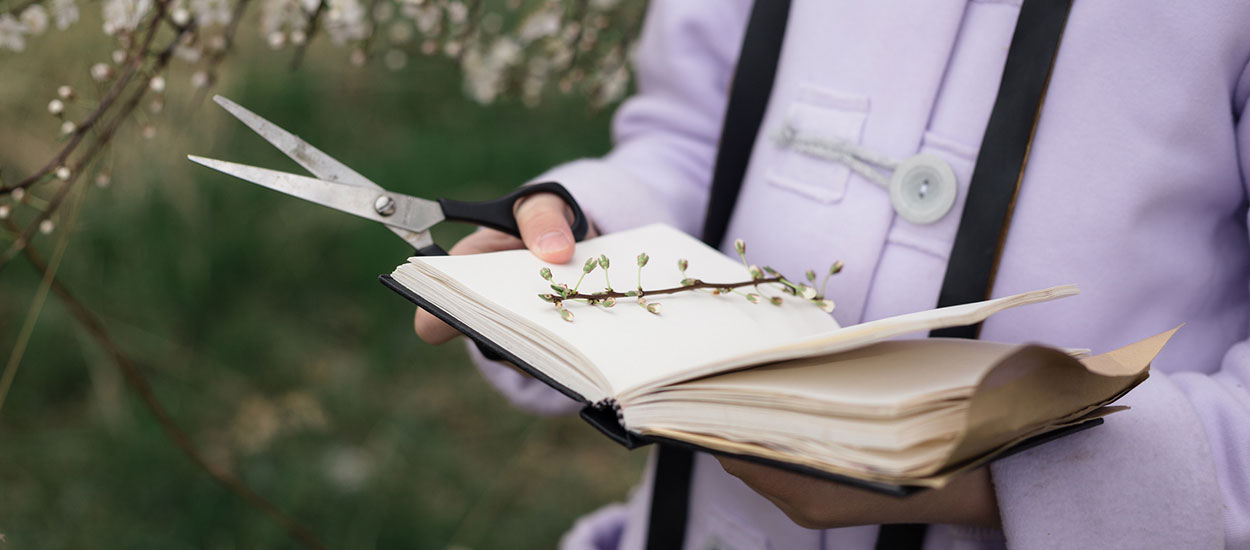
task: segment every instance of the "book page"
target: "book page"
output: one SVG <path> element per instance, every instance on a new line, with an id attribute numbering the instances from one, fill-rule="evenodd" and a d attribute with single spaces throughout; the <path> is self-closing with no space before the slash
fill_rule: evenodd
<path id="1" fill-rule="evenodd" d="M 961 339 L 932 338 L 883 342 L 829 356 L 807 358 L 670 385 L 654 397 L 655 401 L 670 401 L 679 396 L 703 394 L 724 402 L 771 402 L 773 407 L 861 417 L 892 417 L 931 407 L 938 400 L 967 397 L 985 374 L 1005 357 L 1020 349 L 1022 345 Z M 626 406 L 626 420 L 630 411 Z"/>
<path id="2" fill-rule="evenodd" d="M 805 300 L 785 295 L 781 306 L 750 302 L 740 294 L 716 295 L 701 291 L 648 297 L 649 302 L 662 304 L 661 314 L 651 314 L 632 299 L 620 298 L 612 309 L 580 303 L 565 304 L 576 318 L 566 323 L 552 305 L 541 300 L 537 295 L 553 292 L 539 274 L 541 267 L 550 267 L 555 282 L 576 285 L 586 259 L 604 254 L 612 260 L 608 273 L 612 287 L 619 291 L 635 289 L 639 283 L 637 255 L 645 251 L 651 259 L 641 272 L 641 284 L 646 289 L 679 287 L 682 276 L 677 266 L 679 258 L 689 260 L 688 276 L 709 282 L 732 283 L 751 279 L 742 263 L 671 227 L 657 224 L 581 242 L 571 263 L 560 266 L 547 265 L 525 250 L 466 256 L 418 257 L 409 260 L 435 273 L 442 282 L 485 307 L 510 312 L 536 337 L 541 333 L 567 346 L 590 363 L 581 367 L 598 371 L 608 397 L 712 364 L 729 362 L 761 350 L 798 342 L 839 328 L 834 318 Z M 605 289 L 604 271 L 598 267 L 583 280 L 579 291 L 589 293 Z M 401 276 L 403 265 L 396 273 L 396 279 L 409 286 Z M 781 292 L 768 288 L 768 295 L 782 296 Z"/>

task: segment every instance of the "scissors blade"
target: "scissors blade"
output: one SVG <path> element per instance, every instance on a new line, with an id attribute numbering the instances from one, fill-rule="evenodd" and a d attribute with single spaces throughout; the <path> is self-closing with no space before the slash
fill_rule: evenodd
<path id="1" fill-rule="evenodd" d="M 213 100 L 267 141 L 316 177 L 325 181 L 375 189 L 381 191 L 382 187 L 293 134 L 227 98 L 220 95 L 214 95 Z M 416 248 L 422 248 L 434 243 L 427 232 L 415 232 L 391 225 L 387 225 L 390 230 Z"/>
<path id="2" fill-rule="evenodd" d="M 330 182 L 314 178 L 192 155 L 188 155 L 188 159 L 199 164 L 250 182 L 302 199 L 384 224 L 390 227 L 422 234 L 428 238 L 428 229 L 445 218 L 438 202 L 385 191 L 377 187 L 362 187 Z M 379 199 L 389 199 L 393 202 L 386 207 L 378 208 Z"/>

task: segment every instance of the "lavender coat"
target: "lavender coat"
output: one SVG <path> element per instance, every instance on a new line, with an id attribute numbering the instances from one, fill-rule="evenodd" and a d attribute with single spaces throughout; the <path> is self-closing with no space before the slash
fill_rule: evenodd
<path id="1" fill-rule="evenodd" d="M 1108 418 L 1106 425 L 996 463 L 991 469 L 1003 518 L 1002 532 L 938 526 L 930 531 L 929 548 L 1250 548 L 1250 247 L 1247 236 L 1247 171 L 1250 167 L 1250 123 L 1241 118 L 1250 94 L 1250 3 L 1243 0 L 1078 0 L 1071 13 L 992 294 L 998 296 L 1065 283 L 1080 284 L 1082 296 L 1002 314 L 985 323 L 983 338 L 1105 350 L 1187 323 L 1154 364 L 1154 375 L 1122 401 L 1134 410 Z M 847 268 L 832 287 L 842 325 L 934 307 L 980 142 L 995 96 L 1021 0 L 795 0 L 774 91 L 728 236 L 751 242 L 754 262 L 794 273 L 841 258 Z M 606 157 L 566 163 L 541 177 L 564 182 L 605 233 L 659 221 L 699 234 L 729 83 L 750 7 L 749 0 L 653 0 L 638 54 L 640 92 L 621 107 L 615 120 L 615 147 Z M 800 528 L 705 455 L 696 457 L 687 548 L 868 549 L 874 542 L 877 526 L 820 531 Z M 838 164 L 785 151 L 766 138 L 788 118 L 895 158 L 930 152 L 947 160 L 959 178 L 960 195 L 952 213 L 933 225 L 914 225 L 895 215 L 885 191 Z M 564 540 L 565 547 L 642 549 L 650 481 L 645 478 L 627 504 L 604 509 L 578 523 Z M 521 406 L 550 413 L 574 410 L 574 403 L 513 372 L 479 360 L 488 378 Z"/>

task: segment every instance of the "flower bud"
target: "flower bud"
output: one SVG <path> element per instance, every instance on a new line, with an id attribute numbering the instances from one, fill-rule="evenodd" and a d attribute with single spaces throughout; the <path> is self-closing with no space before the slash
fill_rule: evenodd
<path id="1" fill-rule="evenodd" d="M 735 251 L 740 255 L 744 255 L 746 250 L 745 246 L 745 242 L 741 239 L 737 239 L 734 243 Z"/>
<path id="2" fill-rule="evenodd" d="M 597 258 L 591 257 L 584 263 L 583 270 L 584 274 L 587 274 L 593 271 L 597 265 Z"/>
<path id="3" fill-rule="evenodd" d="M 688 260 L 683 258 L 678 260 L 678 267 L 680 271 L 684 273 L 688 268 L 689 263 Z"/>
<path id="4" fill-rule="evenodd" d="M 645 307 L 646 307 L 647 303 L 647 301 L 645 297 L 639 296 L 637 300 L 638 305 Z"/>
<path id="5" fill-rule="evenodd" d="M 638 292 L 633 290 L 630 290 L 626 292 L 626 296 L 629 297 L 633 297 L 638 296 Z"/>
<path id="6" fill-rule="evenodd" d="M 662 307 L 660 303 L 652 303 L 645 306 L 647 311 L 653 314 L 659 315 L 662 311 Z"/>
<path id="7" fill-rule="evenodd" d="M 559 295 L 564 298 L 567 298 L 570 293 L 570 290 L 567 285 L 562 283 L 558 285 L 554 284 L 549 286 Z"/>
<path id="8" fill-rule="evenodd" d="M 831 313 L 835 310 L 835 305 L 833 301 L 828 299 L 824 299 L 813 302 L 821 309 L 827 313 Z"/>
<path id="9" fill-rule="evenodd" d="M 556 299 L 555 295 L 549 294 L 543 293 L 545 294 L 538 294 L 539 298 L 546 302 L 551 303 L 555 303 Z"/>
<path id="10" fill-rule="evenodd" d="M 604 300 L 600 303 L 606 308 L 611 308 L 617 303 L 614 297 L 609 297 Z"/>
<path id="11" fill-rule="evenodd" d="M 783 303 L 783 299 L 780 297 L 770 297 L 770 302 L 775 306 L 781 306 Z"/>
<path id="12" fill-rule="evenodd" d="M 798 289 L 798 293 L 802 298 L 810 300 L 816 298 L 817 292 L 814 288 L 806 285 L 800 285 Z"/>
<path id="13" fill-rule="evenodd" d="M 567 322 L 573 322 L 574 316 L 572 312 L 567 309 L 560 309 L 560 314 L 563 320 Z"/>
<path id="14" fill-rule="evenodd" d="M 746 299 L 753 304 L 758 304 L 760 301 L 760 295 L 755 293 L 751 293 L 746 296 Z"/>
<path id="15" fill-rule="evenodd" d="M 812 270 L 810 269 L 805 272 L 805 276 L 808 281 L 814 283 L 816 278 L 816 273 Z"/>
<path id="16" fill-rule="evenodd" d="M 753 279 L 758 279 L 763 278 L 763 274 L 758 266 L 753 265 L 749 267 L 749 273 Z"/>
<path id="17" fill-rule="evenodd" d="M 842 261 L 840 260 L 834 262 L 830 269 L 829 274 L 832 275 L 839 273 L 843 269 L 844 265 Z"/>
<path id="18" fill-rule="evenodd" d="M 549 268 L 544 267 L 540 269 L 540 276 L 544 279 L 548 281 L 552 281 L 552 274 Z"/>
<path id="19" fill-rule="evenodd" d="M 607 256 L 601 254 L 598 261 L 599 266 L 605 270 L 609 268 L 610 262 Z"/>
<path id="20" fill-rule="evenodd" d="M 683 286 L 692 286 L 698 283 L 697 279 L 691 278 L 682 279 L 680 284 Z"/>
<path id="21" fill-rule="evenodd" d="M 646 265 L 649 261 L 649 257 L 645 252 L 639 254 L 637 258 L 637 263 L 638 267 L 642 267 Z"/>
<path id="22" fill-rule="evenodd" d="M 71 100 L 75 98 L 75 93 L 71 86 L 66 85 L 62 85 L 57 88 L 57 94 L 60 99 L 65 100 Z"/>

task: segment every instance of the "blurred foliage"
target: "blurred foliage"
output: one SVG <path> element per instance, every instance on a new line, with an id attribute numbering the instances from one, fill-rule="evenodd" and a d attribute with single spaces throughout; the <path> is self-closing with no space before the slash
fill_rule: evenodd
<path id="1" fill-rule="evenodd" d="M 405 244 L 375 224 L 277 194 L 189 164 L 183 157 L 191 153 L 292 171 L 299 168 L 207 100 L 177 85 L 161 115 L 146 115 L 125 130 L 104 160 L 113 176 L 108 188 L 91 187 L 59 275 L 106 323 L 117 343 L 151 379 L 157 394 L 205 453 L 306 524 L 331 548 L 551 548 L 577 515 L 624 496 L 641 471 L 644 453 L 628 453 L 575 418 L 536 419 L 512 407 L 480 378 L 457 343 L 437 348 L 422 344 L 411 332 L 411 305 L 375 281 L 407 256 Z M 105 356 L 50 296 L 0 418 L 0 530 L 12 548 L 280 548 L 294 545 L 282 531 L 193 466 L 166 438 Z M 453 63 L 420 57 L 399 72 L 350 67 L 336 50 L 314 47 L 304 68 L 291 72 L 287 56 L 261 54 L 235 64 L 215 90 L 293 131 L 391 190 L 422 196 L 481 199 L 502 193 L 557 162 L 606 151 L 608 114 L 573 101 L 550 101 L 533 110 L 508 102 L 484 108 L 465 98 Z M 42 111 L 58 85 L 86 81 L 86 68 L 57 62 L 71 45 L 50 41 L 34 45 L 20 58 L 0 58 L 0 168 L 6 176 L 34 171 L 52 154 L 57 122 Z M 39 280 L 21 257 L 0 274 L 0 349 L 8 356 Z M 446 247 L 469 230 L 464 227 L 438 228 L 436 238 Z M 59 231 L 33 243 L 47 256 Z M 158 134 L 143 140 L 138 127 L 151 121 Z"/>

